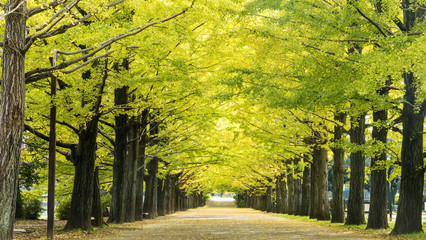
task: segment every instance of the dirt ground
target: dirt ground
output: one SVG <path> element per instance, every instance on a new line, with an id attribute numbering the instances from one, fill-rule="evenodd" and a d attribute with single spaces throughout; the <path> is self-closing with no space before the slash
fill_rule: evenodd
<path id="1" fill-rule="evenodd" d="M 147 239 L 251 239 L 357 239 L 387 239 L 387 235 L 371 235 L 367 233 L 353 232 L 349 229 L 320 226 L 316 223 L 304 222 L 292 219 L 288 219 L 257 211 L 250 209 L 241 209 L 235 208 L 231 202 L 214 202 L 210 201 L 206 207 L 186 211 L 159 218 L 151 222 L 147 221 L 132 231 L 126 231 L 119 234 L 104 238 L 91 238 L 93 239 L 114 240 Z"/>

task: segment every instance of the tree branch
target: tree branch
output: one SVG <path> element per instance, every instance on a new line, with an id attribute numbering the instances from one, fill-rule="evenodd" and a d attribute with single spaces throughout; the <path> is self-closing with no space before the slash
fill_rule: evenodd
<path id="1" fill-rule="evenodd" d="M 394 17 L 392 20 L 398 27 L 401 31 L 406 32 L 407 30 L 405 26 L 402 22 L 398 17 Z"/>
<path id="2" fill-rule="evenodd" d="M 115 129 L 115 125 L 106 121 L 102 119 L 99 119 L 99 122 L 113 129 Z"/>
<path id="3" fill-rule="evenodd" d="M 79 133 L 80 135 L 80 130 L 70 124 L 63 121 L 58 121 L 58 120 L 55 122 L 61 125 L 65 126 L 71 129 L 74 133 L 78 135 Z M 50 120 L 50 117 L 45 115 L 41 115 L 44 117 L 45 117 L 45 118 Z"/>
<path id="4" fill-rule="evenodd" d="M 54 30 L 50 31 L 51 29 L 65 17 L 65 13 L 71 9 L 71 8 L 76 6 L 76 4 L 81 0 L 74 0 L 68 5 L 64 8 L 61 16 L 57 20 L 53 21 L 58 15 L 54 15 L 49 22 L 52 21 L 54 22 L 46 30 L 41 33 L 36 34 L 29 36 L 26 40 L 26 44 L 23 50 L 24 52 L 28 51 L 31 46 L 36 40 L 41 39 L 52 37 L 65 32 L 69 29 L 78 25 L 84 22 L 91 17 L 96 14 L 102 9 L 109 8 L 115 6 L 124 1 L 125 0 L 119 0 L 112 3 L 106 5 L 90 13 L 74 22 L 69 23 L 61 26 Z M 46 27 L 48 25 L 39 27 L 40 30 Z"/>
<path id="5" fill-rule="evenodd" d="M 54 0 L 50 2 L 34 8 L 28 10 L 28 17 L 30 17 L 34 15 L 45 11 L 51 8 L 55 8 L 55 7 L 60 5 L 66 2 L 66 0 L 62 0 L 58 1 L 59 0 Z"/>
<path id="6" fill-rule="evenodd" d="M 354 6 L 358 13 L 374 26 L 375 26 L 384 37 L 387 37 L 388 36 L 382 29 L 379 25 L 379 24 L 374 21 L 364 14 L 359 8 Z M 386 31 L 391 35 L 392 35 L 394 34 L 390 31 Z"/>
<path id="7" fill-rule="evenodd" d="M 328 52 L 321 49 L 317 47 L 312 45 L 306 44 L 302 42 L 301 44 L 306 47 L 311 48 L 324 53 L 331 55 L 336 56 L 336 54 L 332 52 Z M 346 57 L 344 57 L 344 59 L 355 62 L 360 63 L 360 61 L 358 60 Z"/>
<path id="8" fill-rule="evenodd" d="M 40 132 L 36 130 L 30 126 L 26 124 L 24 124 L 25 130 L 32 133 L 36 136 L 46 141 L 49 141 L 49 137 Z M 73 150 L 78 145 L 71 143 L 65 143 L 57 141 L 56 140 L 56 145 L 60 147 L 61 147 Z"/>
<path id="9" fill-rule="evenodd" d="M 104 137 L 105 137 L 112 146 L 115 146 L 115 142 L 113 138 L 107 133 L 104 131 L 99 127 L 98 128 L 98 132 Z"/>
<path id="10" fill-rule="evenodd" d="M 56 152 L 57 152 L 62 155 L 66 157 L 66 159 L 69 159 L 71 155 L 71 153 L 65 151 L 59 150 L 61 149 L 56 148 Z M 45 150 L 49 150 L 49 148 L 45 147 L 38 146 L 38 145 L 26 142 L 25 144 L 29 146 L 35 147 L 36 148 Z"/>
<path id="11" fill-rule="evenodd" d="M 55 66 L 44 68 L 39 68 L 33 69 L 29 71 L 25 74 L 25 77 L 28 78 L 33 75 L 63 69 L 67 67 L 83 60 L 91 57 L 102 50 L 108 47 L 114 43 L 122 39 L 132 36 L 136 35 L 150 27 L 169 21 L 187 12 L 190 9 L 188 8 L 180 12 L 164 19 L 153 22 L 142 27 L 138 27 L 131 29 L 128 33 L 120 34 L 105 41 L 99 44 L 97 48 L 93 47 L 73 52 L 66 52 L 55 50 L 54 54 L 74 55 L 79 53 L 86 52 L 93 50 L 93 51 L 82 56 L 78 58 L 71 60 L 67 62 L 64 62 Z M 85 66 L 85 62 L 83 64 L 72 69 L 64 72 L 65 73 L 73 72 L 82 67 Z M 100 56 L 104 57 L 108 55 L 114 51 L 111 51 Z M 89 61 L 93 61 L 101 57 L 99 56 Z"/>
<path id="12" fill-rule="evenodd" d="M 16 7 L 14 8 L 15 9 L 10 10 L 8 9 L 6 10 L 4 5 L 2 6 L 5 11 L 5 14 L 1 15 L 0 14 L 0 19 L 1 19 L 5 17 L 10 14 L 14 13 L 16 11 L 24 4 L 26 4 L 26 1 L 22 1 L 16 6 L 17 7 L 13 6 L 10 7 Z"/>
<path id="13" fill-rule="evenodd" d="M 344 124 L 338 122 L 321 116 L 320 115 L 313 112 L 311 112 L 304 110 L 301 108 L 299 108 L 299 110 L 304 112 L 310 114 L 314 115 L 322 119 L 333 123 L 340 127 L 344 127 Z"/>

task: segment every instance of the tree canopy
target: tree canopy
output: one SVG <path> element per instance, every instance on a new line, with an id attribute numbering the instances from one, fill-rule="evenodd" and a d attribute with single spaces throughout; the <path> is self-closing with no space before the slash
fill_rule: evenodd
<path id="1" fill-rule="evenodd" d="M 51 106 L 57 107 L 57 199 L 66 198 L 76 194 L 79 179 L 95 184 L 105 194 L 112 193 L 113 205 L 120 201 L 113 193 L 120 190 L 118 166 L 133 172 L 147 190 L 152 177 L 158 182 L 160 195 L 169 181 L 173 181 L 183 195 L 231 192 L 246 196 L 266 196 L 271 190 L 276 206 L 281 201 L 282 181 L 303 203 L 302 185 L 312 166 L 313 176 L 320 175 L 331 158 L 338 165 L 336 148 L 342 150 L 340 158 L 361 159 L 373 159 L 372 165 L 361 171 L 360 181 L 373 172 L 383 170 L 380 186 L 401 178 L 401 196 L 395 234 L 421 231 L 421 212 L 424 175 L 423 128 L 426 105 L 425 82 L 426 77 L 425 64 L 426 49 L 424 17 L 426 2 L 422 0 L 411 1 L 367 0 L 354 1 L 332 0 L 231 0 L 221 1 L 187 0 L 168 1 L 80 0 L 27 1 L 10 0 L 2 2 L 4 23 L 0 24 L 1 46 L 3 50 L 1 116 L 1 144 L 0 187 L 17 185 L 19 160 L 22 167 L 20 179 L 27 189 L 38 188 L 45 193 L 47 189 L 47 165 L 41 163 L 46 161 Z M 365 168 L 365 163 L 332 169 L 348 173 L 355 187 L 356 172 Z M 11 204 L 5 211 L 13 212 L 16 190 L 11 189 L 8 198 L 6 192 L 0 196 L 0 203 Z M 11 219 L 5 219 L 7 229 L 0 229 L 0 238 L 10 238 Z M 58 92 L 52 98 L 50 88 L 52 75 L 58 78 Z M 312 186 L 311 194 L 322 195 L 322 186 Z M 84 177 L 77 175 L 80 168 L 91 173 Z M 120 142 L 124 144 L 122 148 L 124 160 L 119 160 Z M 320 199 L 311 204 L 319 208 L 324 205 Z M 137 143 L 137 151 L 132 153 L 131 143 Z M 288 204 L 294 200 L 297 211 L 297 201 L 289 194 Z M 84 198 L 88 201 L 93 197 L 90 191 Z M 376 134 L 385 129 L 384 138 Z M 21 103 L 24 108 L 15 106 L 13 101 Z M 136 165 L 128 165 L 133 157 Z M 358 134 L 363 139 L 352 139 Z"/>

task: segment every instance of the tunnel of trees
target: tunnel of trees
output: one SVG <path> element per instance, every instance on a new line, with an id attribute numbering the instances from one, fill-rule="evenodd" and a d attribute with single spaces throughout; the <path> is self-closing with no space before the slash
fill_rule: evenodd
<path id="1" fill-rule="evenodd" d="M 426 103 L 425 85 L 426 75 L 425 2 L 420 0 L 363 0 L 357 1 L 331 0 L 232 0 L 216 1 L 194 0 L 159 1 L 93 0 L 3 0 L 1 4 L 2 65 L 1 69 L 0 152 L 0 239 L 12 239 L 15 214 L 19 215 L 21 192 L 32 191 L 40 197 L 47 193 L 50 110 L 56 107 L 56 202 L 69 202 L 70 210 L 65 229 L 90 229 L 104 224 L 102 216 L 106 204 L 110 210 L 108 222 L 120 223 L 152 218 L 204 205 L 209 193 L 227 191 L 236 193 L 237 205 L 272 212 L 309 216 L 314 219 L 358 225 L 366 223 L 364 208 L 366 182 L 371 193 L 367 228 L 388 228 L 387 208 L 394 200 L 396 186 L 400 184 L 397 218 L 392 234 L 421 232 L 424 182 L 424 155 L 423 140 Z M 345 214 L 344 185 L 350 190 Z M 51 91 L 52 79 L 57 79 L 57 93 Z"/>

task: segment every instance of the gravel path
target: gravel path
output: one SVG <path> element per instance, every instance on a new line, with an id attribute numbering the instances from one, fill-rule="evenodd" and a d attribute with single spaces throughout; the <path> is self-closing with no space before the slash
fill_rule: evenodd
<path id="1" fill-rule="evenodd" d="M 359 235 L 355 233 L 345 232 L 343 228 L 338 231 L 334 228 L 330 228 L 318 225 L 314 223 L 308 223 L 290 219 L 275 216 L 250 209 L 239 209 L 234 207 L 232 202 L 216 202 L 210 201 L 206 207 L 204 207 L 174 214 L 156 219 L 157 220 L 147 221 L 140 226 L 140 230 L 128 231 L 115 236 L 102 239 L 113 240 L 152 239 L 256 239 L 361 239 L 384 239 L 382 238 L 374 238 L 368 235 Z"/>

